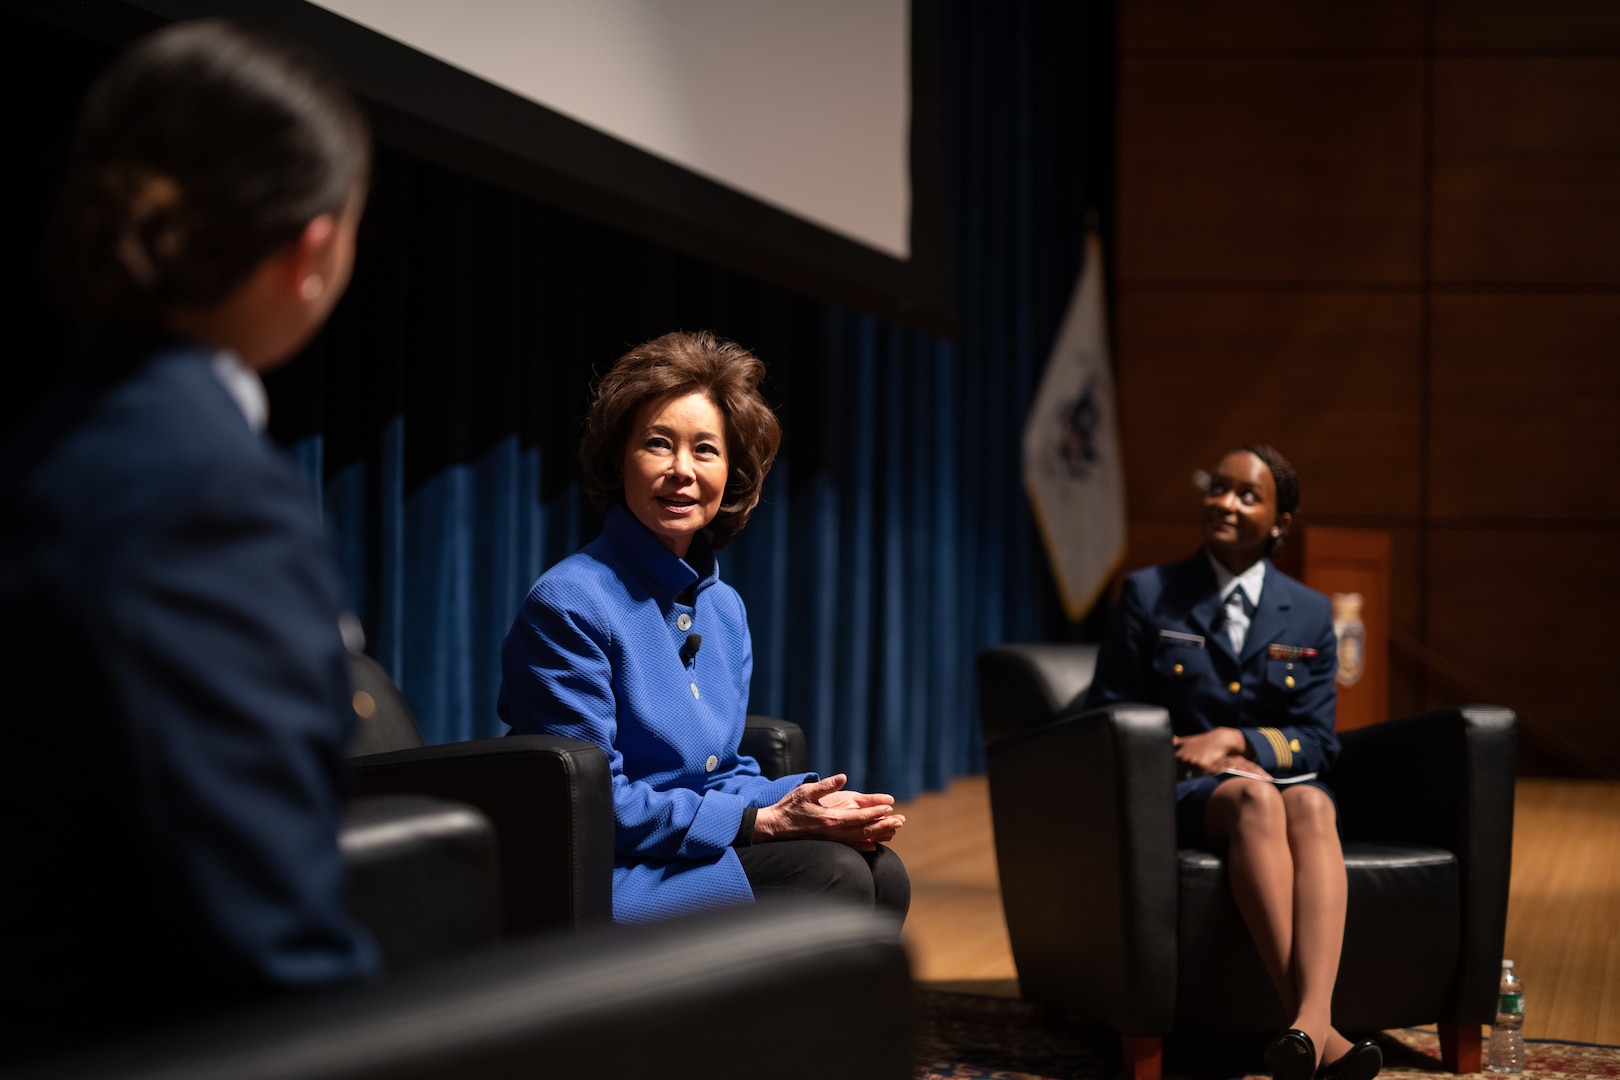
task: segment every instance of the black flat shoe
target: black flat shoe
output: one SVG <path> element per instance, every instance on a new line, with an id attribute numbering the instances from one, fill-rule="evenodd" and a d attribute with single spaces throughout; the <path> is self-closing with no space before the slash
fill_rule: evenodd
<path id="1" fill-rule="evenodd" d="M 1315 1074 L 1321 1080 L 1371 1080 L 1379 1074 L 1383 1063 L 1381 1049 L 1375 1041 L 1368 1039 L 1356 1043 L 1335 1062 L 1322 1066 Z"/>
<path id="2" fill-rule="evenodd" d="M 1267 1047 L 1264 1054 L 1264 1062 L 1276 1080 L 1311 1080 L 1316 1071 L 1317 1056 L 1312 1039 L 1306 1032 L 1296 1029 L 1289 1029 L 1276 1037 Z"/>

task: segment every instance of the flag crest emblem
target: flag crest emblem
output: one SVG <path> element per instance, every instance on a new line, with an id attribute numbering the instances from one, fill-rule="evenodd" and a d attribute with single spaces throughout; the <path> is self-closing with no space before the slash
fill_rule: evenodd
<path id="1" fill-rule="evenodd" d="M 1125 546 L 1124 480 L 1105 325 L 1101 242 L 1088 234 L 1082 270 L 1033 403 L 1024 434 L 1023 477 L 1068 616 L 1077 620 L 1085 615 L 1123 561 Z"/>

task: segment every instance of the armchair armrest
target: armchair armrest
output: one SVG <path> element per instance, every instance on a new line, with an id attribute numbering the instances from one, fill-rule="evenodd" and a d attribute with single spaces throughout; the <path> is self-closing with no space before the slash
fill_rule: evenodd
<path id="1" fill-rule="evenodd" d="M 979 692 L 981 732 L 985 745 L 1050 722 L 1073 705 L 1093 681 L 1099 646 L 1062 644 L 1008 644 L 983 650 L 976 659 Z"/>
<path id="2" fill-rule="evenodd" d="M 1443 847 L 1457 854 L 1461 874 L 1462 942 L 1454 1015 L 1440 1018 L 1459 1023 L 1488 1022 L 1493 1014 L 1494 991 L 1504 941 L 1511 855 L 1515 784 L 1516 718 L 1510 709 L 1485 706 L 1464 706 L 1350 731 L 1341 735 L 1342 755 L 1328 779 L 1337 795 L 1347 840 L 1400 841 Z"/>
<path id="3" fill-rule="evenodd" d="M 793 722 L 760 715 L 750 715 L 745 718 L 745 729 L 740 745 L 740 752 L 756 759 L 764 776 L 773 780 L 788 774 L 811 771 L 807 743 L 801 727 Z"/>
<path id="4" fill-rule="evenodd" d="M 994 741 L 986 750 L 996 850 L 1009 931 L 1023 994 L 1134 1035 L 1162 1034 L 1170 1029 L 1175 997 L 1177 910 L 1173 762 L 1169 715 L 1163 708 L 1120 703 L 1084 713 L 1071 713 L 1043 727 Z"/>
<path id="5" fill-rule="evenodd" d="M 199 1077 L 301 1077 L 311 1080 L 414 1080 L 543 1075 L 674 1080 L 807 1080 L 828 1075 L 873 1080 L 907 1080 L 911 1076 L 914 997 L 907 958 L 892 923 L 865 911 L 787 903 L 734 909 L 639 927 L 595 927 L 576 935 L 550 936 L 436 966 L 375 986 L 253 1009 L 24 1065 L 12 1074 L 20 1080 L 188 1080 Z M 724 1041 L 723 1050 L 693 1046 L 694 1033 L 707 1033 Z M 793 1000 L 794 1022 L 782 1024 L 782 1000 Z M 883 1022 L 871 1022 L 872 1001 L 883 1002 Z"/>
<path id="6" fill-rule="evenodd" d="M 370 932 L 382 952 L 388 972 L 398 973 L 495 945 L 500 936 L 500 897 L 494 828 L 484 815 L 471 807 L 421 795 L 400 795 L 353 800 L 345 812 L 339 843 L 347 866 L 346 897 L 348 912 Z"/>
<path id="7" fill-rule="evenodd" d="M 614 849 L 612 790 L 607 760 L 596 745 L 580 740 L 548 735 L 523 735 L 431 746 L 361 756 L 348 759 L 356 795 L 425 794 L 473 805 L 495 825 L 502 882 L 503 931 L 510 937 L 549 927 L 575 926 L 611 918 L 611 878 Z"/>

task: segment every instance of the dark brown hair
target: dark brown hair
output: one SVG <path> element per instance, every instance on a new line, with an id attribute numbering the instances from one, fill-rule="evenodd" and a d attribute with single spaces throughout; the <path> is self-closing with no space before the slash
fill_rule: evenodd
<path id="1" fill-rule="evenodd" d="M 1300 490 L 1297 474 L 1291 462 L 1270 444 L 1250 444 L 1241 448 L 1255 456 L 1265 464 L 1273 477 L 1276 490 L 1276 508 L 1278 514 L 1292 514 L 1297 510 L 1300 500 Z M 1273 556 L 1283 545 L 1285 534 L 1267 538 L 1266 556 Z"/>
<path id="2" fill-rule="evenodd" d="M 81 110 L 49 243 L 50 269 L 60 299 L 79 315 L 114 323 L 153 327 L 175 308 L 211 306 L 221 301 L 265 258 L 295 240 L 308 222 L 324 213 L 340 213 L 366 188 L 370 164 L 370 138 L 363 115 L 337 82 L 309 59 L 216 19 L 175 24 L 135 42 L 93 85 Z"/>
<path id="3" fill-rule="evenodd" d="M 598 382 L 588 415 L 580 451 L 584 491 L 601 511 L 623 500 L 623 465 L 631 427 L 639 410 L 650 402 L 700 392 L 715 404 L 725 420 L 728 472 L 720 509 L 710 527 L 713 548 L 720 549 L 746 525 L 780 445 L 781 431 L 775 415 L 757 390 L 765 371 L 763 363 L 739 345 L 704 332 L 671 332 L 626 352 Z"/>

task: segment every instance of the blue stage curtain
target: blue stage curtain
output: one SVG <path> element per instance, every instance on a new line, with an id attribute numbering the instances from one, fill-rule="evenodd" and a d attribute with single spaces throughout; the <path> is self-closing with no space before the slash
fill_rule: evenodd
<path id="1" fill-rule="evenodd" d="M 271 378 L 272 426 L 319 493 L 326 524 L 373 652 L 405 691 L 429 744 L 505 733 L 495 713 L 501 639 L 534 577 L 594 535 L 600 520 L 578 491 L 577 447 L 591 379 L 629 346 L 671 329 L 709 329 L 753 349 L 770 368 L 765 392 L 783 419 L 786 443 L 751 524 L 722 555 L 722 572 L 748 604 L 755 654 L 752 711 L 784 716 L 805 727 L 817 770 L 849 772 L 853 786 L 906 798 L 982 767 L 972 662 L 988 644 L 1042 638 L 1052 589 L 1020 478 L 1021 426 L 1079 261 L 1083 202 L 1076 121 L 1079 88 L 1068 5 L 960 0 L 949 4 L 944 65 L 961 334 L 953 341 L 767 285 L 385 149 L 380 153 L 353 288 L 308 356 Z"/>

